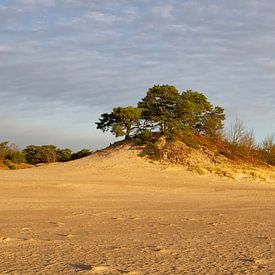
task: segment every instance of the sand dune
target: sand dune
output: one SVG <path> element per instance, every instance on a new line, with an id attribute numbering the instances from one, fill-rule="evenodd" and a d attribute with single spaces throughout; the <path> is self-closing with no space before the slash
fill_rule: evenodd
<path id="1" fill-rule="evenodd" d="M 210 176 L 196 176 L 181 167 L 158 165 L 137 157 L 138 151 L 124 145 L 100 152 L 83 159 L 67 163 L 57 164 L 22 170 L 0 172 L 0 274 L 272 274 L 275 270 L 274 260 L 275 185 L 271 183 L 261 183 L 245 181 L 236 181 Z"/>

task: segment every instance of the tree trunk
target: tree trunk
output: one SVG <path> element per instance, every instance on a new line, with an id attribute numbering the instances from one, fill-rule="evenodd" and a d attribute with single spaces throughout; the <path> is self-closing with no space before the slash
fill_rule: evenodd
<path id="1" fill-rule="evenodd" d="M 125 137 L 125 141 L 129 140 L 132 138 L 130 136 L 131 128 L 127 128 Z"/>

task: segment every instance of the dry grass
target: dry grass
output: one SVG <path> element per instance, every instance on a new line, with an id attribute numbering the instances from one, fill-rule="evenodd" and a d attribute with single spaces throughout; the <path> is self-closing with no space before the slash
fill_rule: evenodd
<path id="1" fill-rule="evenodd" d="M 185 143 L 180 141 L 167 142 L 162 138 L 158 145 L 158 148 L 160 152 L 160 162 L 166 164 L 170 163 L 187 167 L 191 171 L 199 175 L 204 175 L 211 174 L 232 179 L 252 179 L 267 182 L 275 181 L 275 170 L 273 166 L 264 165 L 229 159 L 210 146 L 202 146 L 199 148 L 192 148 Z"/>
<path id="2" fill-rule="evenodd" d="M 0 162 L 0 170 L 9 170 L 24 169 L 33 167 L 34 166 L 26 163 L 19 163 L 21 164 L 14 163 L 8 160 L 3 161 L 5 162 Z"/>
<path id="3" fill-rule="evenodd" d="M 204 164 L 197 163 L 197 164 L 190 167 L 189 166 L 189 170 L 190 170 L 196 174 L 200 175 L 204 175 L 211 174 L 236 180 L 241 179 L 252 179 L 267 182 L 274 182 L 275 180 L 275 174 L 274 169 L 270 168 L 266 168 L 254 166 L 250 166 L 246 165 L 243 167 L 240 165 L 228 164 L 213 164 L 205 166 L 202 165 Z"/>

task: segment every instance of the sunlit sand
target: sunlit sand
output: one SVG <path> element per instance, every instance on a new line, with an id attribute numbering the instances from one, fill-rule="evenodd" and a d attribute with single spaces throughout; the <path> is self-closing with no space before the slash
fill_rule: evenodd
<path id="1" fill-rule="evenodd" d="M 210 176 L 198 176 L 179 167 L 170 168 L 152 163 L 137 156 L 137 151 L 127 147 L 106 150 L 77 161 L 22 170 L 0 172 L 0 274 L 184 274 L 271 274 L 275 271 L 274 256 L 275 188 L 273 183 L 258 183 L 254 181 L 236 181 Z"/>

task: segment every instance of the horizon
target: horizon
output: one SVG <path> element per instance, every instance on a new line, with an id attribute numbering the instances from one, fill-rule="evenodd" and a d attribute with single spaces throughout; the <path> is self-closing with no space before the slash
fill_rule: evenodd
<path id="1" fill-rule="evenodd" d="M 87 2 L 82 0 L 15 0 L 0 2 L 0 80 L 1 84 L 0 95 L 0 141 L 9 140 L 22 148 L 30 144 L 54 144 L 61 148 L 70 148 L 75 151 L 85 148 L 95 150 L 104 147 L 117 140 L 109 133 L 104 133 L 96 129 L 95 123 L 103 112 L 111 112 L 112 107 L 134 105 L 144 96 L 149 88 L 156 84 L 173 84 L 180 92 L 190 89 L 204 93 L 212 103 L 225 109 L 227 127 L 237 117 L 243 121 L 248 129 L 253 129 L 258 142 L 275 131 L 275 99 L 274 95 L 275 79 L 275 16 L 275 4 L 272 0 L 252 1 L 245 0 L 240 3 L 231 3 L 227 1 L 181 1 L 177 0 L 161 1 L 156 5 L 154 1 L 130 1 L 120 0 L 113 2 L 108 0 Z"/>

